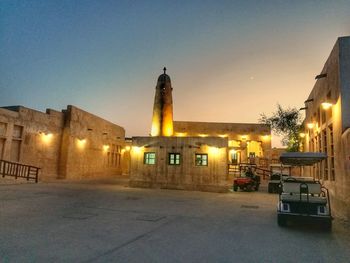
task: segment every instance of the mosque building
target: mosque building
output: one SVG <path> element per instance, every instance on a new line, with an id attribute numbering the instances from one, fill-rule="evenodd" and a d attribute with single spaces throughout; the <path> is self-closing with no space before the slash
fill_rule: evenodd
<path id="1" fill-rule="evenodd" d="M 132 144 L 130 170 L 130 185 L 140 187 L 153 187 L 196 190 L 213 191 L 227 191 L 228 185 L 232 183 L 229 174 L 229 165 L 237 165 L 241 163 L 248 163 L 265 164 L 271 152 L 271 130 L 269 126 L 264 124 L 232 123 L 196 122 L 180 121 L 173 121 L 173 113 L 172 86 L 170 77 L 166 73 L 166 67 L 163 74 L 158 77 L 155 93 L 151 131 L 151 137 L 132 137 Z"/>

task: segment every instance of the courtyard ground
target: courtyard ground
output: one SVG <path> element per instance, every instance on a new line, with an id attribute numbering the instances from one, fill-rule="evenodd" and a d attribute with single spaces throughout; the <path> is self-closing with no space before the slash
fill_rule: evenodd
<path id="1" fill-rule="evenodd" d="M 258 192 L 247 193 L 243 192 L 221 194 L 213 193 L 167 190 L 140 189 L 130 188 L 122 184 L 111 181 L 105 181 L 82 183 L 62 182 L 52 183 L 18 183 L 0 178 L 0 262 L 349 262 L 350 254 L 350 227 L 335 219 L 332 232 L 325 232 L 316 227 L 291 226 L 284 228 L 278 227 L 276 221 L 276 207 L 277 195 L 268 194 L 262 189 Z"/>

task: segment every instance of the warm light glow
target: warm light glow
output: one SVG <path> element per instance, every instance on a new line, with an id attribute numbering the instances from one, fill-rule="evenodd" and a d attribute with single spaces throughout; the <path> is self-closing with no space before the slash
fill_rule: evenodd
<path id="1" fill-rule="evenodd" d="M 163 130 L 163 136 L 167 136 L 168 137 L 173 135 L 173 127 L 172 122 L 168 121 L 170 122 L 166 122 L 164 125 Z"/>
<path id="2" fill-rule="evenodd" d="M 233 140 L 229 140 L 228 145 L 230 147 L 240 147 L 240 141 Z"/>
<path id="3" fill-rule="evenodd" d="M 237 151 L 235 149 L 231 149 L 233 150 L 230 150 L 230 154 L 235 154 Z"/>
<path id="4" fill-rule="evenodd" d="M 53 137 L 53 134 L 51 133 L 41 133 L 41 140 L 46 144 L 50 143 Z"/>
<path id="5" fill-rule="evenodd" d="M 130 151 L 131 147 L 130 146 L 126 146 L 125 149 L 126 151 Z"/>
<path id="6" fill-rule="evenodd" d="M 143 147 L 136 146 L 132 146 L 132 151 L 133 153 L 138 154 L 142 152 Z"/>
<path id="7" fill-rule="evenodd" d="M 208 137 L 208 134 L 198 134 L 199 137 Z"/>
<path id="8" fill-rule="evenodd" d="M 83 148 L 85 147 L 86 143 L 86 139 L 77 139 L 77 146 L 82 149 Z"/>
<path id="9" fill-rule="evenodd" d="M 325 110 L 327 110 L 333 106 L 333 104 L 329 102 L 325 102 L 321 103 L 322 108 Z"/>
<path id="10" fill-rule="evenodd" d="M 304 138 L 306 136 L 305 133 L 301 133 L 298 135 L 302 138 Z"/>
<path id="11" fill-rule="evenodd" d="M 247 137 L 247 135 L 242 135 L 241 138 L 241 140 L 247 140 L 248 135 Z"/>
<path id="12" fill-rule="evenodd" d="M 218 137 L 225 138 L 229 136 L 226 134 L 222 134 L 217 136 L 220 136 Z"/>
<path id="13" fill-rule="evenodd" d="M 176 136 L 179 137 L 184 137 L 188 134 L 184 132 L 185 133 L 176 133 Z"/>
<path id="14" fill-rule="evenodd" d="M 217 155 L 219 152 L 219 148 L 215 147 L 209 147 L 209 150 L 210 154 Z"/>
<path id="15" fill-rule="evenodd" d="M 270 138 L 270 136 L 269 135 L 266 135 L 262 136 L 262 137 L 264 141 L 268 141 Z"/>
<path id="16" fill-rule="evenodd" d="M 314 123 L 311 122 L 307 124 L 307 126 L 310 130 L 311 129 L 314 127 Z"/>
<path id="17" fill-rule="evenodd" d="M 103 145 L 103 151 L 106 152 L 109 150 L 110 146 L 108 145 Z"/>

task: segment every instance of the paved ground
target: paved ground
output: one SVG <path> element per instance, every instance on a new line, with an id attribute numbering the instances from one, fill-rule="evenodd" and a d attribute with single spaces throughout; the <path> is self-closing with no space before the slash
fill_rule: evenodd
<path id="1" fill-rule="evenodd" d="M 332 232 L 321 232 L 318 228 L 310 227 L 292 226 L 285 228 L 279 228 L 276 223 L 276 214 L 275 207 L 277 196 L 262 192 L 252 193 L 243 192 L 223 194 L 165 190 L 133 189 L 121 185 L 98 183 L 73 184 L 69 183 L 10 184 L 0 180 L 0 262 L 349 262 L 350 254 L 350 228 L 335 220 Z"/>

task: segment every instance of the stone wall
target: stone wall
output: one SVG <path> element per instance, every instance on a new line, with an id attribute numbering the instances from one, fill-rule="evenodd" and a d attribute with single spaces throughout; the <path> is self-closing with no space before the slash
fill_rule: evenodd
<path id="1" fill-rule="evenodd" d="M 350 108 L 350 37 L 343 37 L 338 39 L 325 64 L 320 74 L 322 77 L 317 80 L 308 98 L 311 101 L 307 103 L 305 123 L 305 132 L 304 151 L 326 152 L 328 157 L 321 165 L 317 165 L 314 169 L 306 169 L 310 175 L 320 179 L 323 184 L 329 189 L 334 213 L 336 216 L 350 219 L 349 207 L 350 201 L 350 183 L 349 179 L 350 173 L 349 161 L 350 156 L 349 151 L 350 147 L 349 132 Z M 333 103 L 330 108 L 324 109 L 321 104 L 326 101 Z M 314 127 L 306 127 L 310 123 L 314 123 Z"/>
<path id="2" fill-rule="evenodd" d="M 72 179 L 80 179 L 89 177 L 108 176 L 114 175 L 122 173 L 122 167 L 128 168 L 127 165 L 123 165 L 124 160 L 123 156 L 128 156 L 124 154 L 125 136 L 125 131 L 122 127 L 118 126 L 73 106 L 68 106 L 67 109 L 60 112 L 49 109 L 45 113 L 20 106 L 7 107 L 0 108 L 0 159 L 41 167 L 39 180 L 47 180 L 59 178 Z"/>
<path id="3" fill-rule="evenodd" d="M 196 190 L 222 192 L 227 191 L 228 187 L 227 178 L 228 173 L 227 162 L 227 138 L 208 137 L 204 138 L 196 137 L 134 137 L 131 152 L 131 162 L 130 185 L 137 187 L 149 187 L 179 189 Z M 204 166 L 197 166 L 195 160 L 195 154 L 208 154 L 208 164 Z M 180 153 L 180 165 L 169 165 L 169 153 Z M 156 158 L 155 165 L 145 164 L 145 153 L 155 153 Z"/>
<path id="4" fill-rule="evenodd" d="M 64 114 L 50 109 L 45 113 L 19 106 L 14 107 L 0 108 L 0 121 L 1 125 L 6 126 L 5 133 L 0 136 L 4 146 L 2 153 L 0 151 L 0 159 L 16 162 L 20 162 L 26 164 L 39 167 L 41 168 L 40 175 L 46 178 L 56 178 L 58 173 L 58 157 L 60 150 L 62 133 L 62 129 L 64 121 Z"/>
<path id="5" fill-rule="evenodd" d="M 63 141 L 61 149 L 61 156 L 59 161 L 60 167 L 59 174 L 60 178 L 75 179 L 80 179 L 88 177 L 92 177 L 103 176 L 122 173 L 122 150 L 124 146 L 125 136 L 125 130 L 121 127 L 96 116 L 92 114 L 79 109 L 73 106 L 69 106 L 65 112 L 66 118 L 63 133 Z"/>

